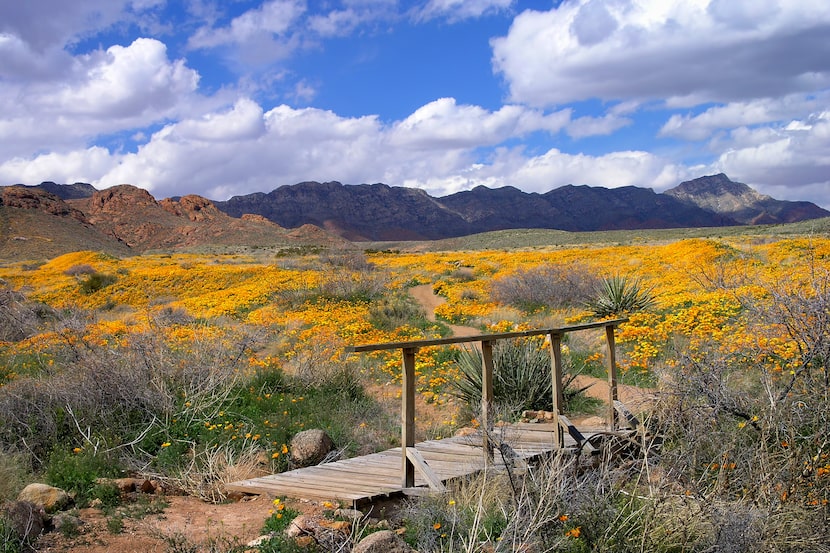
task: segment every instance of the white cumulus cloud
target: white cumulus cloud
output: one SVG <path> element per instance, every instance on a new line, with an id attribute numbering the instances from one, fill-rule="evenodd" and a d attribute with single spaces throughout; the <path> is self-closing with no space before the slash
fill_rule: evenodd
<path id="1" fill-rule="evenodd" d="M 0 157 L 26 156 L 32 152 L 55 148 L 60 151 L 101 134 L 142 127 L 186 111 L 191 108 L 199 79 L 198 73 L 187 67 L 183 60 L 169 60 L 164 44 L 154 39 L 138 39 L 128 46 L 113 46 L 104 51 L 95 51 L 68 59 L 67 76 L 59 82 L 9 82 L 0 91 Z"/>
<path id="2" fill-rule="evenodd" d="M 685 0 L 570 0 L 547 12 L 527 11 L 517 16 L 506 36 L 492 40 L 494 69 L 507 81 L 512 101 L 545 106 L 595 98 L 605 100 L 665 100 L 669 106 L 695 105 L 706 102 L 742 101 L 830 87 L 830 4 L 822 0 L 791 1 L 787 0 Z"/>

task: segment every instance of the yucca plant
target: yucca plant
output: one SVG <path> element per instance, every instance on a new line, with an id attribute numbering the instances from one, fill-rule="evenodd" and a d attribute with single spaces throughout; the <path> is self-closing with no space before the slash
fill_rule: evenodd
<path id="1" fill-rule="evenodd" d="M 527 339 L 497 341 L 493 347 L 493 360 L 494 364 L 493 385 L 494 402 L 498 408 L 506 414 L 515 415 L 525 410 L 550 410 L 552 406 L 551 360 L 549 349 L 539 340 Z M 461 377 L 451 383 L 454 395 L 465 402 L 471 410 L 476 411 L 481 404 L 483 362 L 481 350 L 474 348 L 461 349 L 456 361 Z M 563 386 L 566 406 L 571 399 L 584 392 L 585 388 L 577 389 L 569 387 L 574 379 L 574 375 L 565 375 Z"/>
<path id="2" fill-rule="evenodd" d="M 645 310 L 652 306 L 655 302 L 652 288 L 644 285 L 639 279 L 625 275 L 615 275 L 615 276 L 603 278 L 599 285 L 594 298 L 586 302 L 586 307 L 598 317 L 606 317 Z"/>

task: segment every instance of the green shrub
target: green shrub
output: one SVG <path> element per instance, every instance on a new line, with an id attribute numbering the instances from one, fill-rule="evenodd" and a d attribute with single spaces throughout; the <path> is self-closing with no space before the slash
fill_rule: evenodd
<path id="1" fill-rule="evenodd" d="M 262 553 L 294 553 L 307 552 L 308 549 L 300 547 L 293 539 L 286 536 L 285 532 L 292 520 L 300 514 L 297 510 L 287 507 L 280 498 L 274 501 L 274 507 L 273 512 L 265 522 L 262 531 L 272 536 L 271 538 L 258 546 L 258 550 Z"/>
<path id="2" fill-rule="evenodd" d="M 408 326 L 419 328 L 423 328 L 431 324 L 427 319 L 423 310 L 410 296 L 397 294 L 396 295 L 386 296 L 373 303 L 370 307 L 369 321 L 377 328 L 382 330 L 391 331 L 401 327 Z"/>
<path id="3" fill-rule="evenodd" d="M 113 284 L 117 281 L 117 276 L 97 272 L 95 272 L 80 281 L 81 292 L 85 294 L 91 294 Z"/>
<path id="4" fill-rule="evenodd" d="M 648 309 L 654 305 L 655 301 L 652 289 L 644 285 L 639 279 L 621 275 L 603 278 L 596 290 L 594 297 L 584 303 L 586 308 L 590 310 L 598 317 L 605 317 L 616 316 Z"/>
<path id="5" fill-rule="evenodd" d="M 552 395 L 551 360 L 549 348 L 539 339 L 532 339 L 500 340 L 493 345 L 493 386 L 494 402 L 499 410 L 515 416 L 525 410 L 552 410 Z M 452 393 L 465 402 L 474 414 L 481 404 L 483 359 L 481 351 L 475 348 L 465 348 L 458 354 L 456 362 L 460 372 L 460 378 L 450 382 Z M 576 402 L 576 398 L 583 396 L 584 389 L 575 389 L 570 386 L 573 380 L 573 375 L 563 375 L 564 398 L 566 410 Z"/>
<path id="6" fill-rule="evenodd" d="M 46 478 L 48 483 L 75 495 L 76 504 L 83 506 L 96 497 L 101 499 L 104 505 L 111 506 L 118 503 L 118 489 L 114 486 L 95 483 L 100 478 L 122 476 L 116 461 L 109 455 L 82 450 L 75 452 L 55 449 L 50 456 L 46 468 Z"/>
<path id="7" fill-rule="evenodd" d="M 4 513 L 0 512 L 0 553 L 20 553 L 31 550 L 28 543 L 20 536 L 12 523 L 4 515 Z"/>
<path id="8" fill-rule="evenodd" d="M 494 544 L 499 542 L 508 524 L 508 518 L 512 513 L 512 492 L 504 475 L 491 474 L 475 475 L 452 486 L 447 494 L 426 496 L 413 500 L 403 509 L 403 520 L 406 530 L 404 540 L 419 552 L 448 551 L 480 551 L 477 546 L 474 550 L 469 546 L 489 543 Z"/>

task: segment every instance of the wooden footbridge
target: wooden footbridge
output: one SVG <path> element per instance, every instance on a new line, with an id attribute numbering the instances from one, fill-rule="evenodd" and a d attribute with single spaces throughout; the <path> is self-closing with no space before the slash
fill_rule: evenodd
<path id="1" fill-rule="evenodd" d="M 352 353 L 400 349 L 403 357 L 401 429 L 401 446 L 381 452 L 228 484 L 226 488 L 231 491 L 316 500 L 334 500 L 359 505 L 382 497 L 445 490 L 445 482 L 487 469 L 520 465 L 560 449 L 579 450 L 592 449 L 591 438 L 598 432 L 606 433 L 617 431 L 621 413 L 631 427 L 638 423 L 617 399 L 617 383 L 615 329 L 627 319 L 605 321 L 564 327 L 460 337 L 354 346 L 347 349 Z M 471 435 L 415 443 L 415 355 L 423 347 L 472 342 L 479 343 L 483 361 L 481 421 L 480 430 Z M 493 424 L 493 345 L 497 340 L 547 335 L 551 352 L 553 417 L 548 423 L 525 423 L 497 426 Z M 600 328 L 605 330 L 609 394 L 605 429 L 576 429 L 562 412 L 563 396 L 562 338 L 566 333 Z"/>

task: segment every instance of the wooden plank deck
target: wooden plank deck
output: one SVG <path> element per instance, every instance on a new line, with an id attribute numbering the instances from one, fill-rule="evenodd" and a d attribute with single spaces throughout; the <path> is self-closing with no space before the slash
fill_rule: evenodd
<path id="1" fill-rule="evenodd" d="M 323 501 L 349 502 L 355 506 L 370 501 L 403 493 L 401 447 L 372 454 L 232 483 L 225 487 L 230 491 Z M 417 443 L 415 448 L 442 482 L 479 472 L 485 468 L 481 433 Z M 555 447 L 554 424 L 518 424 L 495 428 L 495 441 L 508 443 L 519 459 L 528 461 L 552 451 Z M 420 473 L 416 473 L 415 487 L 427 486 L 427 481 Z M 493 467 L 503 467 L 501 456 L 495 451 Z M 566 434 L 565 447 L 573 447 L 576 443 Z M 589 432 L 583 432 L 587 438 L 593 434 Z"/>

